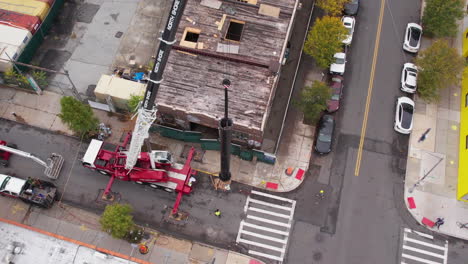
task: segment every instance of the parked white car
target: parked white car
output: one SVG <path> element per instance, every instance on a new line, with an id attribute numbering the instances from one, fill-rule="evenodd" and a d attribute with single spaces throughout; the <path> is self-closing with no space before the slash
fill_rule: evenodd
<path id="1" fill-rule="evenodd" d="M 416 92 L 417 84 L 417 77 L 418 71 L 416 66 L 412 63 L 405 63 L 402 70 L 401 81 L 401 90 L 408 93 L 414 93 Z"/>
<path id="2" fill-rule="evenodd" d="M 407 97 L 400 97 L 397 99 L 396 108 L 394 126 L 394 130 L 400 133 L 405 134 L 410 134 L 412 129 L 413 121 L 413 114 L 415 105 L 413 101 L 409 98 Z"/>
<path id="3" fill-rule="evenodd" d="M 419 25 L 415 23 L 408 23 L 407 26 L 404 39 L 403 48 L 405 50 L 412 53 L 416 53 L 419 51 L 421 38 L 422 36 L 422 27 Z"/>
<path id="4" fill-rule="evenodd" d="M 355 18 L 350 16 L 343 16 L 341 20 L 343 24 L 343 25 L 347 30 L 348 31 L 346 39 L 345 39 L 341 42 L 346 45 L 350 45 L 352 41 L 353 37 L 354 30 L 355 26 Z"/>
<path id="5" fill-rule="evenodd" d="M 342 53 L 338 53 L 334 54 L 334 56 L 335 62 L 330 65 L 330 73 L 333 74 L 343 75 L 345 71 L 346 59 L 346 54 L 341 52 Z"/>

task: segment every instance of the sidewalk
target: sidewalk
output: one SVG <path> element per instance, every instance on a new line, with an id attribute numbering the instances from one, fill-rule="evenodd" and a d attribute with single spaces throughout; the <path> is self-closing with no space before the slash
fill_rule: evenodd
<path id="1" fill-rule="evenodd" d="M 438 231 L 434 226 L 433 231 L 463 239 L 468 239 L 468 230 L 458 228 L 457 222 L 468 222 L 468 203 L 456 200 L 457 194 L 458 172 L 459 160 L 459 143 L 461 90 L 459 86 L 446 88 L 441 91 L 441 100 L 436 104 L 427 104 L 416 96 L 413 131 L 410 137 L 405 184 L 405 200 L 409 211 L 420 224 L 424 217 L 434 222 L 439 218 L 444 218 L 445 222 Z M 460 32 L 454 44 L 461 54 L 463 33 L 468 24 L 468 15 L 460 24 Z M 425 141 L 417 142 L 422 134 L 429 128 L 431 129 Z M 430 40 L 423 38 L 421 47 L 430 45 Z M 414 206 L 410 206 L 410 201 L 414 201 Z"/>
<path id="2" fill-rule="evenodd" d="M 305 173 L 308 168 L 311 156 L 314 132 L 314 126 L 304 125 L 300 119 L 296 119 L 290 127 L 285 129 L 290 132 L 285 134 L 276 157 L 276 163 L 272 165 L 261 162 L 243 160 L 236 156 L 231 156 L 231 166 L 232 180 L 260 188 L 280 192 L 285 192 L 293 190 L 299 186 L 306 177 Z M 41 96 L 34 93 L 0 86 L 0 117 L 63 134 L 72 136 L 73 134 L 57 115 L 60 113 L 60 95 L 45 90 Z M 113 114 L 100 110 L 92 109 L 99 120 L 112 128 L 112 135 L 105 141 L 116 145 L 122 143 L 124 133 L 134 130 L 132 120 L 122 121 L 122 116 L 118 114 Z M 220 151 L 206 150 L 201 162 L 192 162 L 192 166 L 196 169 L 209 174 L 217 174 L 220 170 Z M 150 136 L 150 141 L 170 151 L 174 157 L 181 157 L 185 144 L 192 145 L 201 149 L 199 144 L 183 142 L 163 137 L 153 132 Z M 294 168 L 292 175 L 288 176 L 285 172 L 288 167 Z M 15 112 L 16 117 L 11 113 Z"/>
<path id="3" fill-rule="evenodd" d="M 89 212 L 58 203 L 50 209 L 45 210 L 30 206 L 17 199 L 0 197 L 0 201 L 3 205 L 0 209 L 0 228 L 6 232 L 6 230 L 17 230 L 12 225 L 20 227 L 22 232 L 29 230 L 56 239 L 42 244 L 31 241 L 23 241 L 25 253 L 33 251 L 49 252 L 49 258 L 53 258 L 52 254 L 61 250 L 65 250 L 63 244 L 70 243 L 122 259 L 129 260 L 135 263 L 169 263 L 173 264 L 198 263 L 223 264 L 261 264 L 264 263 L 248 256 L 198 243 L 167 236 L 154 230 L 145 228 L 145 232 L 149 234 L 149 238 L 142 240 L 149 247 L 149 253 L 143 255 L 129 243 L 123 240 L 115 239 L 100 230 L 99 216 Z M 19 242 L 27 236 L 15 232 L 14 241 Z M 101 261 L 98 263 L 125 263 L 122 261 Z M 6 244 L 8 240 L 5 236 L 2 241 Z M 50 263 L 48 262 L 39 262 L 42 260 L 37 258 L 37 263 Z M 36 234 L 38 240 L 40 235 Z M 62 252 L 68 254 L 71 252 Z"/>

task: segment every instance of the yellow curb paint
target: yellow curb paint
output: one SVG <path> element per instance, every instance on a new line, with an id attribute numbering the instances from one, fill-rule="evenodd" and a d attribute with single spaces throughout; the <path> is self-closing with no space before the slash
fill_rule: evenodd
<path id="1" fill-rule="evenodd" d="M 24 206 L 17 204 L 15 205 L 11 208 L 12 215 L 13 214 L 15 214 L 21 211 L 25 211 L 27 209 Z"/>
<path id="2" fill-rule="evenodd" d="M 369 83 L 366 101 L 365 108 L 364 116 L 362 125 L 361 134 L 359 145 L 356 162 L 355 171 L 355 176 L 359 176 L 360 167 L 362 158 L 363 146 L 366 133 L 366 130 L 371 99 L 375 74 L 375 69 L 377 61 L 379 45 L 382 26 L 384 13 L 385 4 L 385 0 L 381 0 L 381 4 L 378 24 L 375 43 L 374 47 L 374 51 Z"/>

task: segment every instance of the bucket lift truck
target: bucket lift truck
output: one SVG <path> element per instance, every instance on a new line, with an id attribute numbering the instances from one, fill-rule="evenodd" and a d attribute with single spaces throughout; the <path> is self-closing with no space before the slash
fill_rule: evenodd
<path id="1" fill-rule="evenodd" d="M 149 129 L 156 118 L 157 108 L 154 102 L 161 82 L 164 69 L 172 46 L 175 42 L 175 35 L 185 7 L 187 0 L 173 0 L 168 19 L 162 35 L 153 68 L 149 75 L 148 83 L 142 103 L 137 112 L 137 117 L 132 134 L 128 134 L 122 145 L 117 147 L 114 151 L 104 150 L 102 141 L 92 140 L 82 160 L 84 166 L 111 177 L 104 191 L 104 195 L 108 195 L 115 178 L 126 181 L 133 181 L 140 184 L 148 184 L 154 188 L 162 188 L 167 191 L 176 191 L 178 195 L 171 214 L 176 214 L 183 195 L 190 193 L 192 189 L 191 185 L 195 172 L 190 166 L 195 150 L 191 149 L 184 165 L 174 164 L 171 160 L 171 154 L 165 151 L 140 152 L 145 139 L 149 137 Z"/>
<path id="2" fill-rule="evenodd" d="M 63 165 L 64 159 L 61 155 L 54 153 L 53 152 L 46 162 L 42 160 L 36 156 L 30 153 L 14 148 L 13 149 L 13 145 L 7 145 L 5 141 L 0 141 L 0 154 L 4 154 L 0 156 L 2 156 L 7 162 L 10 156 L 11 155 L 5 154 L 8 153 L 15 154 L 23 157 L 31 159 L 36 162 L 45 167 L 44 174 L 49 178 L 53 179 L 57 179 L 59 175 Z"/>

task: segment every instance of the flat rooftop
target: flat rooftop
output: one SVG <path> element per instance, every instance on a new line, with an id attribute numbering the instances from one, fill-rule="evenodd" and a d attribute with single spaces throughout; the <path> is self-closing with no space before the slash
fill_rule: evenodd
<path id="1" fill-rule="evenodd" d="M 65 263 L 69 263 L 84 264 L 88 263 L 99 264 L 137 264 L 135 262 L 115 257 L 75 244 L 26 229 L 12 225 L 0 222 L 0 230 L 2 237 L 0 244 L 0 255 L 1 263 L 9 263 L 8 260 L 12 263 L 32 263 L 36 264 Z M 18 254 L 14 254 L 16 248 Z"/>
<path id="2" fill-rule="evenodd" d="M 176 37 L 177 41 L 169 57 L 160 88 L 156 101 L 163 111 L 167 109 L 182 111 L 186 113 L 216 119 L 224 115 L 224 89 L 221 83 L 226 78 L 232 81 L 229 96 L 229 112 L 236 125 L 262 130 L 271 96 L 276 80 L 276 76 L 287 37 L 288 27 L 293 13 L 295 0 L 249 0 L 241 1 L 191 0 L 187 4 Z M 242 2 L 252 2 L 256 5 L 246 4 Z"/>

